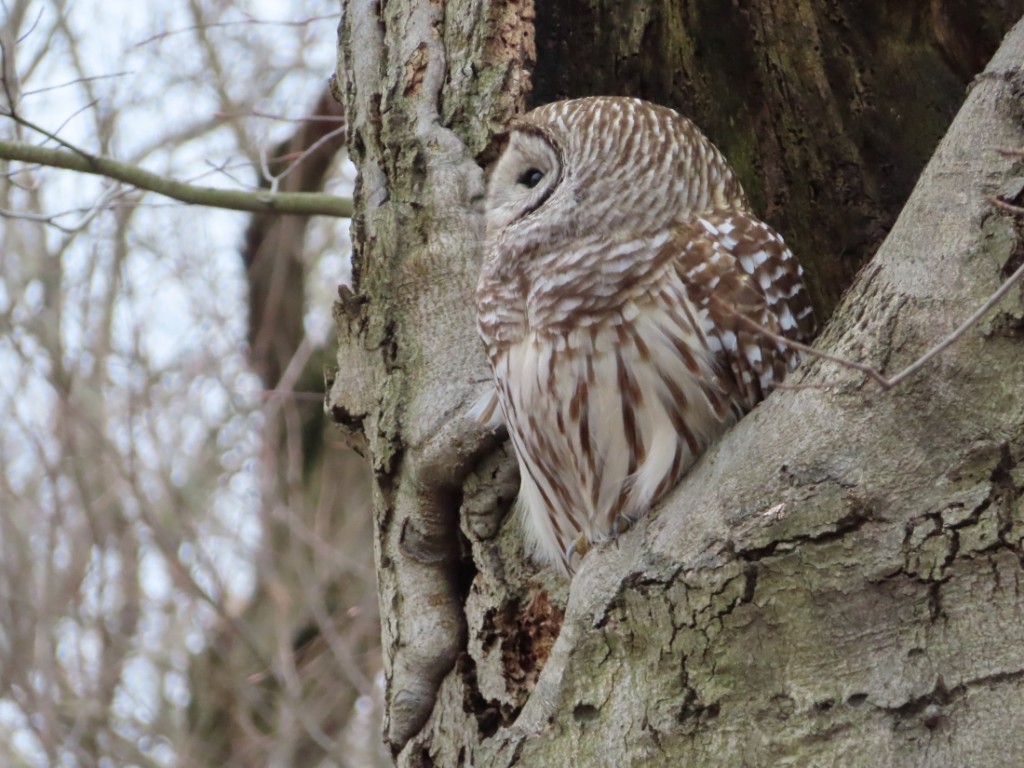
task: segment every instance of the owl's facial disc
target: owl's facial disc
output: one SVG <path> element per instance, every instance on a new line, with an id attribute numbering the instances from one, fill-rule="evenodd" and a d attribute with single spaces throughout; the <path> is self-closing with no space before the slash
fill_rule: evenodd
<path id="1" fill-rule="evenodd" d="M 561 179 L 561 163 L 559 154 L 546 137 L 530 131 L 514 130 L 511 134 L 508 145 L 494 169 L 488 186 L 487 225 L 489 232 L 497 232 L 537 211 L 548 199 L 557 188 Z"/>

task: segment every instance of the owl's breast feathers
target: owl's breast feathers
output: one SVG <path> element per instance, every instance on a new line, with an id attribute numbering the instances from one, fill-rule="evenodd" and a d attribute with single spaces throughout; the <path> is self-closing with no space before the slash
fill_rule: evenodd
<path id="1" fill-rule="evenodd" d="M 693 312 L 667 312 L 661 301 L 658 306 L 625 305 L 615 319 L 560 334 L 530 331 L 522 340 L 504 347 L 494 360 L 499 399 L 523 468 L 523 497 L 542 558 L 557 564 L 570 543 L 582 532 L 591 540 L 603 538 L 620 518 L 632 519 L 669 488 L 733 414 L 722 392 L 707 385 L 716 379 Z M 664 288 L 665 294 L 684 301 L 677 282 Z"/>
<path id="2" fill-rule="evenodd" d="M 615 528 L 619 519 L 635 519 L 673 487 L 709 444 L 770 391 L 800 357 L 791 349 L 752 330 L 740 317 L 786 337 L 804 339 L 814 323 L 795 261 L 777 233 L 744 211 L 717 211 L 657 233 L 614 241 L 596 237 L 583 239 L 568 253 L 537 254 L 526 268 L 524 284 L 508 281 L 488 287 L 483 280 L 478 298 L 480 327 L 494 367 L 497 392 L 523 471 L 522 499 L 537 553 L 547 561 L 564 565 L 565 549 L 580 533 L 597 540 Z"/>

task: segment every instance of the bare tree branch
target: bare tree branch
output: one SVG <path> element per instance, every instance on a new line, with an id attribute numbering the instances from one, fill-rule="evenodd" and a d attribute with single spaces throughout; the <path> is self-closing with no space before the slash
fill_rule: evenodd
<path id="1" fill-rule="evenodd" d="M 0 159 L 32 163 L 106 177 L 189 204 L 252 212 L 304 215 L 321 215 L 342 218 L 350 218 L 352 211 L 352 200 L 324 193 L 251 191 L 221 189 L 186 184 L 110 158 L 20 143 L 0 141 Z"/>

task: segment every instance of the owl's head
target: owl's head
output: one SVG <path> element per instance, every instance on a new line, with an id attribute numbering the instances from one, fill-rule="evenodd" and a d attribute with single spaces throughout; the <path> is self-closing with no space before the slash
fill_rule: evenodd
<path id="1" fill-rule="evenodd" d="M 593 97 L 552 103 L 531 111 L 512 124 L 507 145 L 490 177 L 486 207 L 487 236 L 491 246 L 501 241 L 521 249 L 550 246 L 599 232 L 624 234 L 653 231 L 692 218 L 693 214 L 717 208 L 746 207 L 743 191 L 723 156 L 691 122 L 672 110 L 636 99 L 616 97 Z"/>

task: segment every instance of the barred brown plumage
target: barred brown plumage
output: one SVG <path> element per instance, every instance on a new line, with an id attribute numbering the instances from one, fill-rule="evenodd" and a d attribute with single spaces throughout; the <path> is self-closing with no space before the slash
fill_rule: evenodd
<path id="1" fill-rule="evenodd" d="M 590 541 L 603 539 L 638 517 L 675 485 L 711 442 L 764 397 L 799 361 L 798 352 L 750 329 L 740 316 L 787 338 L 805 341 L 814 333 L 814 319 L 798 263 L 779 235 L 750 212 L 743 189 L 723 156 L 691 122 L 669 109 L 627 97 L 594 97 L 546 104 L 514 122 L 506 149 L 493 170 L 488 188 L 486 252 L 477 291 L 478 327 L 493 368 L 497 402 L 508 426 L 522 475 L 520 501 L 533 551 L 539 558 L 569 570 L 567 548 L 581 536 Z"/>

